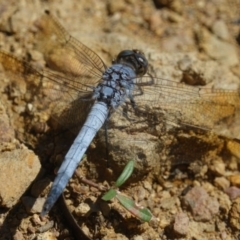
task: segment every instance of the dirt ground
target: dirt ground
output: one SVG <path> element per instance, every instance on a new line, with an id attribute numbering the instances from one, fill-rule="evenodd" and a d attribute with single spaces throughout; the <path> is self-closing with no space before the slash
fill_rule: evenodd
<path id="1" fill-rule="evenodd" d="M 120 114 L 114 114 L 109 124 L 110 168 L 107 168 L 103 130 L 89 147 L 86 155 L 78 169 L 79 174 L 102 186 L 110 186 L 119 175 L 127 161 L 135 159 L 135 169 L 133 174 L 120 190 L 140 205 L 148 208 L 154 214 L 151 222 L 143 222 L 128 212 L 116 201 L 109 203 L 99 200 L 102 192 L 91 185 L 79 181 L 77 176 L 73 177 L 61 198 L 46 217 L 39 216 L 56 170 L 74 138 L 75 128 L 70 131 L 53 132 L 56 123 L 49 121 L 51 108 L 51 88 L 47 85 L 40 89 L 29 81 L 35 81 L 33 74 L 26 79 L 18 74 L 19 67 L 6 69 L 6 59 L 0 55 L 0 107 L 1 111 L 0 128 L 0 239 L 12 239 L 16 240 L 29 239 L 47 240 L 58 239 L 131 239 L 135 240 L 156 239 L 240 239 L 240 175 L 239 171 L 240 147 L 240 120 L 238 112 L 234 113 L 228 106 L 216 109 L 216 114 L 206 113 L 206 101 L 201 104 L 178 104 L 178 118 L 190 111 L 187 121 L 191 126 L 179 126 L 178 122 L 168 123 L 164 117 L 156 123 L 155 116 L 160 116 L 159 109 L 164 107 L 160 99 L 155 106 L 149 106 L 149 116 L 148 123 L 131 124 Z M 150 68 L 158 78 L 184 82 L 191 86 L 184 91 L 199 91 L 197 87 L 207 85 L 207 89 L 225 89 L 213 101 L 223 102 L 227 101 L 239 107 L 240 103 L 238 91 L 240 82 L 239 60 L 240 26 L 240 1 L 226 0 L 197 1 L 185 0 L 142 0 L 96 1 L 98 0 L 46 1 L 34 0 L 6 1 L 0 0 L 0 49 L 31 63 L 37 69 L 46 68 L 46 52 L 53 49 L 48 49 L 44 37 L 36 40 L 38 30 L 37 24 L 45 10 L 49 10 L 67 30 L 73 36 L 96 52 L 108 66 L 121 49 L 141 49 L 149 60 Z M 228 117 L 210 132 L 193 126 L 206 126 L 212 128 L 206 119 L 213 115 L 217 118 Z M 183 92 L 176 92 L 176 98 L 184 99 Z M 135 100 L 140 102 L 145 100 L 139 96 Z M 62 53 L 63 62 L 68 58 Z"/>

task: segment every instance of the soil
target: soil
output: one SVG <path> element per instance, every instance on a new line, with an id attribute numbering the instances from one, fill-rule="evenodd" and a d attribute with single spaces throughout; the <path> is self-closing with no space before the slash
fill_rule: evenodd
<path id="1" fill-rule="evenodd" d="M 166 79 L 189 85 L 180 92 L 176 91 L 177 107 L 173 105 L 173 111 L 166 115 L 162 114 L 164 100 L 152 99 L 150 91 L 147 99 L 139 95 L 135 99 L 139 106 L 145 102 L 156 103 L 147 109 L 149 114 L 147 123 L 140 120 L 146 116 L 139 115 L 139 121 L 132 124 L 120 110 L 110 118 L 108 133 L 109 139 L 108 147 L 110 151 L 107 162 L 104 130 L 101 130 L 94 140 L 60 200 L 54 206 L 48 215 L 40 217 L 41 208 L 49 190 L 57 169 L 81 125 L 73 127 L 73 115 L 59 115 L 57 119 L 66 125 L 66 130 L 59 131 L 57 122 L 51 119 L 51 111 L 60 114 L 61 105 L 55 110 L 53 102 L 64 96 L 64 91 L 58 96 L 51 85 L 44 85 L 42 89 L 37 89 L 37 81 L 31 73 L 26 80 L 19 72 L 19 66 L 7 70 L 4 58 L 0 56 L 0 88 L 1 92 L 0 149 L 1 174 L 0 179 L 0 239 L 132 239 L 136 240 L 155 239 L 238 239 L 240 232 L 240 175 L 239 170 L 240 148 L 240 134 L 239 113 L 229 105 L 239 107 L 239 95 L 238 91 L 240 82 L 239 59 L 240 24 L 239 17 L 240 2 L 231 0 L 193 1 L 187 0 L 143 1 L 131 0 L 109 1 L 82 0 L 42 1 L 13 0 L 0 2 L 0 49 L 28 62 L 37 69 L 45 69 L 49 62 L 46 57 L 52 50 L 42 36 L 37 39 L 38 23 L 45 10 L 49 10 L 70 34 L 96 52 L 108 66 L 120 51 L 126 49 L 141 49 L 149 61 L 149 72 L 158 77 L 163 85 Z M 136 202 L 135 211 L 140 206 L 148 208 L 152 215 L 151 221 L 145 222 L 122 207 L 116 199 L 110 202 L 100 200 L 103 193 L 101 189 L 112 186 L 130 159 L 136 160 L 134 172 L 124 185 L 120 187 L 120 191 Z M 187 104 L 183 92 L 197 91 L 201 97 L 210 89 L 217 92 L 215 99 L 205 99 Z M 68 64 L 68 52 L 63 52 L 61 56 L 61 64 Z M 218 126 L 212 126 L 210 118 L 214 116 L 216 121 L 225 118 Z M 208 104 L 216 104 L 216 112 L 207 111 Z M 81 111 L 87 114 L 88 102 L 82 106 Z M 182 125 L 174 119 L 180 119 L 189 125 Z M 89 180 L 84 182 L 79 175 Z M 156 116 L 162 116 L 161 122 Z M 131 119 L 135 116 L 127 115 Z"/>

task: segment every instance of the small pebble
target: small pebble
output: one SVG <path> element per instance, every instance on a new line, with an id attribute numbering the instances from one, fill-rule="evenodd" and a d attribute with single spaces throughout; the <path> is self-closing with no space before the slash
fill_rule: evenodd
<path id="1" fill-rule="evenodd" d="M 25 208 L 28 213 L 40 213 L 42 210 L 44 203 L 46 199 L 44 198 L 36 198 L 25 196 L 23 198 L 22 196 L 22 200 L 21 198 L 23 204 Z"/>
<path id="2" fill-rule="evenodd" d="M 138 199 L 136 200 L 141 201 L 146 197 L 146 190 L 144 188 L 140 187 L 137 192 L 137 197 Z"/>
<path id="3" fill-rule="evenodd" d="M 215 35 L 219 38 L 223 40 L 228 41 L 230 38 L 230 36 L 227 26 L 223 20 L 217 20 L 213 23 L 212 28 L 212 30 Z"/>
<path id="4" fill-rule="evenodd" d="M 144 188 L 150 191 L 151 189 L 152 191 L 152 186 L 148 181 L 144 181 L 143 184 Z"/>
<path id="5" fill-rule="evenodd" d="M 32 60 L 37 61 L 44 59 L 43 58 L 43 54 L 40 52 L 36 50 L 33 50 L 33 49 L 29 51 L 30 57 L 31 55 Z"/>
<path id="6" fill-rule="evenodd" d="M 150 16 L 148 20 L 149 22 L 149 27 L 151 31 L 152 31 L 159 36 L 160 35 L 161 35 L 163 31 L 163 26 L 162 28 L 163 22 L 161 18 L 160 12 L 158 11 L 157 11 L 155 12 Z"/>
<path id="7" fill-rule="evenodd" d="M 188 214 L 181 212 L 183 213 L 178 213 L 175 217 L 174 222 L 173 229 L 176 234 L 182 235 L 186 235 L 188 231 L 189 223 L 189 219 L 187 215 Z"/>
<path id="8" fill-rule="evenodd" d="M 240 189 L 238 187 L 232 186 L 228 188 L 225 190 L 225 192 L 229 197 L 232 201 L 233 200 L 239 197 L 240 195 Z"/>
<path id="9" fill-rule="evenodd" d="M 240 143 L 239 141 L 234 139 L 235 140 L 229 140 L 227 143 L 227 149 L 234 155 L 238 158 L 240 159 Z"/>
<path id="10" fill-rule="evenodd" d="M 123 0 L 118 0 L 120 1 L 109 1 L 108 6 L 108 11 L 111 13 L 109 14 L 114 14 L 115 12 L 122 11 L 126 8 L 126 6 Z"/>
<path id="11" fill-rule="evenodd" d="M 193 63 L 191 58 L 190 60 L 190 57 L 186 55 L 187 56 L 185 56 L 180 60 L 178 62 L 178 66 L 181 71 L 189 71 L 187 70 L 191 69 Z"/>
<path id="12" fill-rule="evenodd" d="M 74 211 L 76 214 L 76 215 L 80 216 L 84 216 L 87 212 L 89 212 L 91 208 L 90 207 L 89 205 L 85 203 L 82 203 L 80 204 L 76 207 Z"/>
<path id="13" fill-rule="evenodd" d="M 178 198 L 176 197 L 169 197 L 171 198 L 166 198 L 162 199 L 161 203 L 160 205 L 161 209 L 168 210 L 173 210 L 174 207 L 176 207 Z"/>
<path id="14" fill-rule="evenodd" d="M 38 214 L 33 214 L 32 218 L 31 216 L 31 221 L 35 226 L 40 225 L 42 225 L 46 223 L 44 222 L 40 219 L 40 218 Z"/>
<path id="15" fill-rule="evenodd" d="M 224 177 L 216 177 L 214 180 L 214 185 L 222 190 L 223 190 L 227 189 L 230 185 L 230 184 L 229 180 Z"/>
<path id="16" fill-rule="evenodd" d="M 46 232 L 54 226 L 54 221 L 50 221 L 48 222 L 44 225 L 38 228 L 38 232 L 42 233 L 45 232 Z"/>
<path id="17" fill-rule="evenodd" d="M 213 162 L 210 168 L 216 175 L 221 176 L 225 175 L 225 165 L 223 161 L 218 159 L 217 159 L 214 161 Z"/>
<path id="18" fill-rule="evenodd" d="M 159 226 L 164 229 L 164 228 L 170 224 L 171 220 L 166 216 L 162 216 L 159 221 Z"/>
<path id="19" fill-rule="evenodd" d="M 229 178 L 231 185 L 235 186 L 240 187 L 240 174 L 235 175 L 229 176 Z"/>
<path id="20" fill-rule="evenodd" d="M 144 240 L 142 236 L 138 235 L 135 236 L 131 239 L 136 240 Z"/>
<path id="21" fill-rule="evenodd" d="M 182 22 L 183 20 L 182 16 L 181 16 L 178 14 L 174 12 L 170 12 L 169 11 L 168 16 L 169 21 L 176 23 Z"/>
<path id="22" fill-rule="evenodd" d="M 210 197 L 204 188 L 196 186 L 191 189 L 183 198 L 183 203 L 190 208 L 190 209 L 193 214 L 194 219 L 197 221 L 209 221 L 212 219 L 213 215 L 217 214 L 219 211 L 219 205 L 218 201 L 214 198 Z"/>
<path id="23" fill-rule="evenodd" d="M 225 231 L 226 229 L 226 224 L 227 223 L 223 222 L 220 221 L 216 223 L 217 229 L 221 232 Z"/>

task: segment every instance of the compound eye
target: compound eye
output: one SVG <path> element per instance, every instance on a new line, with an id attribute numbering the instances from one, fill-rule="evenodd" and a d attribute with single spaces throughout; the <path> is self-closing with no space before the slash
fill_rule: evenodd
<path id="1" fill-rule="evenodd" d="M 118 54 L 117 59 L 119 59 L 127 57 L 132 55 L 133 53 L 133 51 L 131 50 L 124 50 L 122 51 Z"/>

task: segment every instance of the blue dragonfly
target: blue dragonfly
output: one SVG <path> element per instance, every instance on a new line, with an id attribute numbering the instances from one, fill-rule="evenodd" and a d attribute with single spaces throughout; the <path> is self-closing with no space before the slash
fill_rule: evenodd
<path id="1" fill-rule="evenodd" d="M 38 70 L 26 62 L 20 60 L 5 52 L 0 51 L 0 61 L 6 71 L 15 71 L 29 79 L 37 79 L 52 83 L 55 91 L 53 94 L 57 100 L 57 104 L 54 110 L 55 113 L 65 112 L 68 118 L 72 118 L 73 122 L 77 123 L 79 118 L 87 117 L 82 125 L 81 129 L 67 153 L 58 171 L 50 191 L 45 202 L 41 215 L 47 214 L 60 196 L 80 162 L 84 154 L 99 130 L 104 124 L 117 110 L 121 106 L 129 104 L 137 119 L 140 113 L 142 119 L 148 116 L 147 106 L 156 106 L 165 111 L 160 111 L 158 118 L 163 118 L 165 113 L 172 113 L 165 118 L 180 124 L 210 130 L 214 130 L 220 120 L 233 114 L 239 106 L 239 92 L 227 90 L 203 88 L 190 86 L 181 83 L 152 76 L 148 71 L 148 62 L 143 52 L 136 50 L 122 50 L 113 61 L 111 66 L 107 67 L 101 58 L 93 51 L 82 43 L 71 36 L 47 10 L 40 20 L 38 26 L 40 33 L 47 39 L 41 42 L 44 55 L 47 56 L 47 62 L 51 69 Z M 81 104 L 86 103 L 91 107 L 88 114 Z M 74 105 L 75 112 L 70 114 L 70 109 Z M 65 120 L 60 118 L 60 122 L 64 124 Z M 141 99 L 141 103 L 137 101 L 139 95 Z M 125 118 L 129 118 L 128 113 Z"/>

